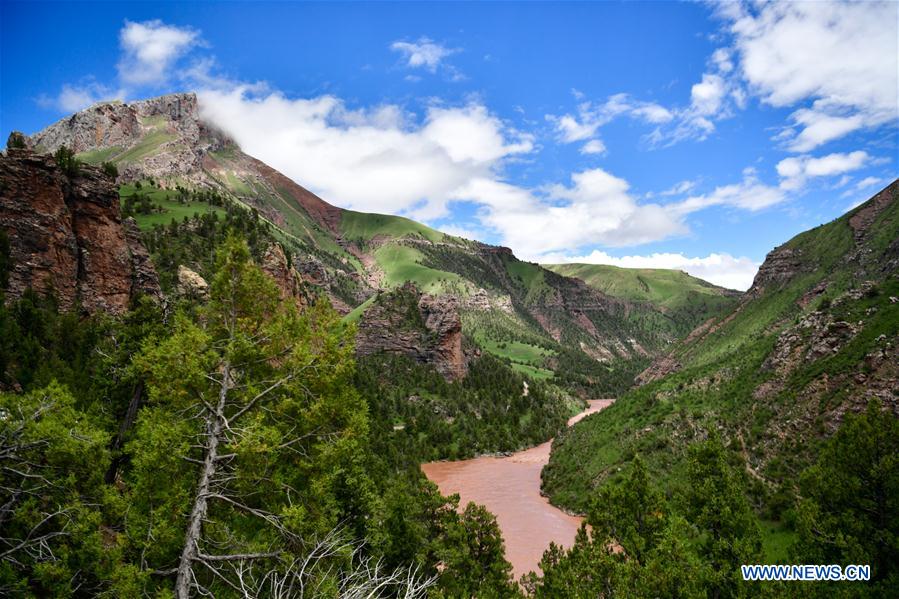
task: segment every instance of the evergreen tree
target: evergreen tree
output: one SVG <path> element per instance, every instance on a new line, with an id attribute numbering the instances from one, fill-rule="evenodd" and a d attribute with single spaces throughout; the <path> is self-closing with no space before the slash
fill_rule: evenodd
<path id="1" fill-rule="evenodd" d="M 0 596 L 71 596 L 77 588 L 86 594 L 95 594 L 101 587 L 101 580 L 108 578 L 117 554 L 116 544 L 106 537 L 101 525 L 103 511 L 111 505 L 103 483 L 103 474 L 109 462 L 108 435 L 85 414 L 76 409 L 73 396 L 59 384 L 53 384 L 23 395 L 0 394 L 0 546 Z"/>
<path id="2" fill-rule="evenodd" d="M 665 524 L 667 508 L 660 493 L 651 486 L 645 464 L 637 455 L 632 462 L 630 474 L 622 484 L 603 486 L 595 500 L 588 519 L 589 524 L 602 535 L 619 545 L 628 557 L 644 564 L 647 554 L 657 545 L 659 536 Z"/>
<path id="3" fill-rule="evenodd" d="M 899 419 L 877 401 L 872 401 L 865 412 L 858 415 L 847 415 L 843 426 L 825 443 L 816 463 L 805 471 L 801 479 L 802 499 L 800 503 L 797 527 L 800 537 L 794 550 L 797 560 L 810 563 L 850 565 L 867 564 L 871 566 L 872 582 L 863 584 L 865 590 L 876 596 L 893 596 L 899 587 Z M 846 583 L 822 584 L 822 594 L 849 590 Z"/>
<path id="4" fill-rule="evenodd" d="M 341 524 L 354 538 L 364 538 L 372 497 L 365 467 L 366 412 L 348 381 L 352 373 L 351 330 L 342 327 L 335 312 L 322 303 L 300 315 L 291 302 L 281 302 L 275 284 L 252 263 L 246 244 L 233 236 L 221 247 L 209 302 L 195 322 L 183 314 L 176 317 L 172 336 L 147 345 L 135 364 L 145 375 L 150 403 L 139 416 L 135 437 L 128 447 L 133 463 L 129 535 L 146 569 L 173 575 L 177 597 L 187 597 L 196 592 L 224 593 L 251 579 L 257 580 L 308 553 Z M 327 550 L 328 560 L 341 557 Z M 329 541 L 327 547 L 340 547 L 340 543 Z"/>
<path id="5" fill-rule="evenodd" d="M 512 567 L 504 556 L 504 545 L 499 527 L 494 516 L 484 507 L 470 502 L 457 521 L 450 520 L 444 532 L 446 540 L 441 552 L 442 566 L 439 597 L 474 597 L 486 599 L 493 599 L 519 596 L 520 591 L 511 576 Z M 456 495 L 451 498 L 453 508 L 458 500 Z"/>
<path id="6" fill-rule="evenodd" d="M 712 432 L 707 440 L 694 445 L 690 448 L 687 491 L 684 499 L 687 518 L 700 532 L 700 555 L 712 570 L 708 588 L 711 597 L 739 597 L 756 588 L 743 584 L 740 565 L 757 563 L 761 550 L 761 537 L 755 517 L 744 492 L 744 485 L 727 460 L 727 453 L 718 435 Z"/>

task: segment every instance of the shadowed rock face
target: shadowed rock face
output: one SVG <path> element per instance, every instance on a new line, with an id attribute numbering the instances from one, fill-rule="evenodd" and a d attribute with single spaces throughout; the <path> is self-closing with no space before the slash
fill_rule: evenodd
<path id="1" fill-rule="evenodd" d="M 462 348 L 462 325 L 458 310 L 457 300 L 451 296 L 439 297 L 423 294 L 411 282 L 392 292 L 383 294 L 369 307 L 359 325 L 356 342 L 357 355 L 369 355 L 383 352 L 404 355 L 422 363 L 431 364 L 448 380 L 457 380 L 466 376 L 468 368 L 467 360 Z"/>
<path id="2" fill-rule="evenodd" d="M 6 295 L 13 300 L 19 298 L 29 287 L 42 294 L 53 293 L 63 311 L 78 307 L 87 312 L 105 311 L 113 314 L 123 313 L 134 296 L 141 294 L 161 299 L 158 279 L 136 229 L 131 230 L 122 222 L 118 195 L 113 181 L 97 168 L 83 165 L 77 175 L 69 177 L 62 173 L 51 156 L 15 149 L 0 157 L 0 221 L 9 238 L 12 265 Z"/>

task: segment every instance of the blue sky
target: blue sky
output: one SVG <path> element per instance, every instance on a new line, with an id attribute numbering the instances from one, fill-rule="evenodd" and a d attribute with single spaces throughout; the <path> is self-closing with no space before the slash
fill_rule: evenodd
<path id="1" fill-rule="evenodd" d="M 13 129 L 34 132 L 67 114 L 103 99 L 135 100 L 174 91 L 198 91 L 204 117 L 228 131 L 245 149 L 335 204 L 360 210 L 403 214 L 450 232 L 510 246 L 522 258 L 543 261 L 583 261 L 679 268 L 724 285 L 746 289 L 766 252 L 799 232 L 835 218 L 897 176 L 898 52 L 894 27 L 899 4 L 825 2 L 763 5 L 682 3 L 372 3 L 2 3 L 0 121 L 3 136 Z"/>

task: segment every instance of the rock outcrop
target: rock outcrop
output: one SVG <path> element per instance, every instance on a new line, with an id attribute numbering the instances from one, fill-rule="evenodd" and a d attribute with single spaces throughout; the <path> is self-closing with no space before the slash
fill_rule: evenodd
<path id="1" fill-rule="evenodd" d="M 0 157 L 0 222 L 9 239 L 11 266 L 6 294 L 7 298 L 18 299 L 29 287 L 42 294 L 53 294 L 62 310 L 80 309 L 90 313 L 102 311 L 118 315 L 126 311 L 131 300 L 140 293 L 160 299 L 161 293 L 155 272 L 135 230 L 130 232 L 121 217 L 118 194 L 113 181 L 98 168 L 82 165 L 77 173 L 65 174 L 57 165 L 52 156 L 25 149 L 11 149 Z"/>
<path id="2" fill-rule="evenodd" d="M 203 157 L 211 149 L 222 146 L 227 140 L 222 136 L 202 125 L 199 114 L 199 106 L 195 93 L 168 95 L 133 103 L 113 102 L 98 103 L 50 126 L 31 137 L 30 142 L 39 150 L 52 152 L 64 144 L 78 154 L 96 151 L 103 151 L 113 156 L 117 151 L 123 153 L 120 171 L 125 178 L 166 177 L 190 174 L 200 169 Z"/>
<path id="3" fill-rule="evenodd" d="M 132 217 L 126 217 L 123 222 L 127 242 L 131 257 L 132 277 L 132 283 L 131 296 L 140 294 L 148 296 L 157 301 L 161 301 L 165 298 L 162 293 L 158 275 L 152 262 L 150 255 L 140 237 L 140 231 L 136 222 Z"/>
<path id="4" fill-rule="evenodd" d="M 803 261 L 801 250 L 782 245 L 769 252 L 759 269 L 750 288 L 747 292 L 747 297 L 760 297 L 766 291 L 788 283 L 792 279 L 811 265 Z"/>
<path id="5" fill-rule="evenodd" d="M 279 244 L 271 244 L 262 258 L 260 268 L 274 280 L 280 291 L 282 299 L 293 301 L 300 308 L 305 307 L 309 303 L 303 281 L 299 273 L 289 265 L 286 255 Z"/>
<path id="6" fill-rule="evenodd" d="M 195 299 L 206 300 L 209 295 L 209 286 L 206 280 L 199 274 L 184 265 L 180 265 L 177 274 L 177 280 L 176 293 L 180 296 Z"/>
<path id="7" fill-rule="evenodd" d="M 358 355 L 385 353 L 404 355 L 421 363 L 432 364 L 447 380 L 458 380 L 467 374 L 467 360 L 462 347 L 462 325 L 457 300 L 451 296 L 434 296 L 423 294 L 410 282 L 394 291 L 380 294 L 366 311 L 359 325 L 356 342 L 356 351 Z"/>

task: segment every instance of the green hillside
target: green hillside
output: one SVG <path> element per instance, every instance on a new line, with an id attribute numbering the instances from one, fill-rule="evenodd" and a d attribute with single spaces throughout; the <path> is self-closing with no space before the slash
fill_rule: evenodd
<path id="1" fill-rule="evenodd" d="M 709 318 L 723 313 L 737 305 L 739 293 L 719 287 L 681 271 L 668 269 L 634 269 L 605 265 L 573 263 L 569 264 L 548 264 L 543 267 L 562 275 L 581 279 L 591 287 L 616 298 L 637 302 L 647 302 L 669 317 L 676 328 L 678 336 L 682 336 Z"/>
<path id="2" fill-rule="evenodd" d="M 727 297 L 733 294 L 722 288 L 678 270 L 625 268 L 609 265 L 574 263 L 565 264 L 545 264 L 544 267 L 565 276 L 575 277 L 585 281 L 588 285 L 612 296 L 631 300 L 648 301 L 660 306 L 675 309 L 683 306 L 696 296 L 707 296 L 712 298 Z"/>
<path id="3" fill-rule="evenodd" d="M 704 331 L 679 344 L 657 366 L 656 375 L 667 375 L 623 395 L 614 405 L 566 432 L 555 443 L 550 463 L 544 471 L 543 488 L 557 504 L 584 511 L 594 489 L 607 480 L 620 478 L 636 454 L 642 456 L 653 474 L 671 490 L 683 486 L 687 445 L 714 429 L 720 432 L 735 455 L 744 458 L 758 513 L 777 519 L 796 494 L 798 474 L 814 457 L 822 439 L 834 432 L 847 411 L 860 411 L 874 397 L 899 414 L 899 268 L 899 184 L 895 184 L 838 220 L 801 234 L 769 254 L 753 286 L 739 306 Z"/>
<path id="4" fill-rule="evenodd" d="M 343 237 L 349 240 L 368 241 L 378 236 L 383 236 L 391 238 L 400 238 L 410 236 L 417 236 L 433 242 L 440 242 L 446 238 L 457 239 L 419 223 L 406 218 L 390 215 L 357 212 L 350 210 L 343 210 L 341 217 L 340 227 Z"/>

